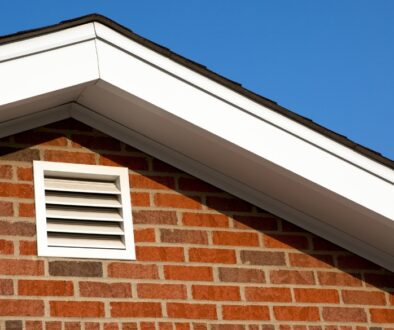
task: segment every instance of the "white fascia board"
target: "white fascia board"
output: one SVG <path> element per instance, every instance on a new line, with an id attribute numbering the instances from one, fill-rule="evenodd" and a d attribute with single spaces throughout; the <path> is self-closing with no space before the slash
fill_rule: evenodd
<path id="1" fill-rule="evenodd" d="M 275 164 L 298 176 L 306 179 L 374 212 L 394 221 L 394 206 L 392 202 L 394 194 L 394 185 L 387 180 L 393 180 L 394 172 L 387 167 L 384 180 L 372 171 L 368 171 L 347 160 L 341 158 L 319 146 L 297 136 L 245 111 L 199 88 L 146 62 L 103 41 L 97 40 L 97 47 L 101 79 L 108 83 L 161 109 L 167 114 L 177 119 L 191 124 L 202 131 L 209 133 L 267 161 Z"/>
<path id="2" fill-rule="evenodd" d="M 37 53 L 27 56 L 19 57 L 9 61 L 0 62 L 0 107 L 15 102 L 45 94 L 89 82 L 93 82 L 99 79 L 99 71 L 98 67 L 95 40 L 89 40 Z M 6 44 L 0 48 L 1 53 Z"/>
<path id="3" fill-rule="evenodd" d="M 26 39 L 20 41 L 12 42 L 0 46 L 0 62 L 9 61 L 16 58 L 27 56 L 37 53 L 47 51 L 52 49 L 59 48 L 69 45 L 81 42 L 95 39 L 96 36 L 93 23 L 88 23 L 82 25 L 59 31 Z"/>
<path id="4" fill-rule="evenodd" d="M 102 24 L 95 22 L 95 30 L 98 38 L 121 49 L 133 56 L 139 58 L 169 74 L 173 75 L 206 92 L 229 103 L 238 109 L 263 120 L 315 145 L 339 157 L 389 181 L 394 183 L 394 174 L 391 169 L 370 159 L 351 149 L 307 127 L 281 114 L 251 100 L 224 86 L 158 53 L 151 50 L 136 42 L 109 28 Z"/>

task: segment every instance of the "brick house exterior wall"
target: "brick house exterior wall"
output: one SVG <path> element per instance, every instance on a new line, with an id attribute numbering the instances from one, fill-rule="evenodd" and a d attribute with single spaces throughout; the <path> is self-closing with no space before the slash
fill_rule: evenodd
<path id="1" fill-rule="evenodd" d="M 0 329 L 52 329 L 72 330 L 77 329 L 244 330 L 352 330 L 394 330 L 394 277 L 392 273 L 372 263 L 204 182 L 74 120 L 70 119 L 4 138 L 0 142 Z M 137 261 L 98 260 L 37 257 L 32 170 L 32 160 L 40 160 L 129 167 Z"/>

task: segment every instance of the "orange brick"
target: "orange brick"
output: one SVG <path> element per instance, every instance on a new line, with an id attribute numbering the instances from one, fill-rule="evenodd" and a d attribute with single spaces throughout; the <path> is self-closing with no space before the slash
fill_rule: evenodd
<path id="1" fill-rule="evenodd" d="M 184 213 L 182 219 L 183 224 L 189 226 L 213 227 L 228 227 L 229 225 L 229 221 L 227 217 L 223 215 L 219 214 L 208 214 L 188 213 Z"/>
<path id="2" fill-rule="evenodd" d="M 19 203 L 19 216 L 22 217 L 34 217 L 35 215 L 35 207 L 34 203 Z"/>
<path id="3" fill-rule="evenodd" d="M 245 296 L 248 301 L 261 301 L 282 302 L 291 302 L 291 293 L 290 289 L 286 288 L 270 288 L 247 287 L 245 290 Z"/>
<path id="4" fill-rule="evenodd" d="M 197 300 L 213 300 L 222 301 L 220 300 L 227 301 L 240 301 L 240 291 L 239 287 L 235 286 L 225 286 L 203 285 L 193 285 L 192 290 L 193 298 Z"/>
<path id="5" fill-rule="evenodd" d="M 0 216 L 13 216 L 14 212 L 13 211 L 13 206 L 12 202 L 6 202 L 0 201 Z"/>
<path id="6" fill-rule="evenodd" d="M 44 266 L 43 261 L 33 260 L 12 260 L 4 259 L 0 261 L 0 274 L 5 275 L 44 275 Z"/>
<path id="7" fill-rule="evenodd" d="M 104 305 L 102 302 L 88 301 L 50 301 L 50 315 L 56 317 L 105 317 L 104 310 Z"/>
<path id="8" fill-rule="evenodd" d="M 196 304 L 174 303 L 167 303 L 167 312 L 169 317 L 174 318 L 198 319 L 208 319 L 213 320 L 217 319 L 216 305 L 204 304 Z"/>
<path id="9" fill-rule="evenodd" d="M 186 209 L 201 209 L 202 205 L 201 206 L 201 201 L 199 197 L 193 197 L 181 195 L 173 194 L 166 194 L 158 193 L 154 195 L 155 204 L 156 206 L 163 207 Z"/>
<path id="10" fill-rule="evenodd" d="M 0 300 L 0 315 L 3 316 L 44 316 L 44 305 L 43 301 L 33 300 Z"/>
<path id="11" fill-rule="evenodd" d="M 150 247 L 144 246 L 146 247 L 137 246 L 136 249 L 137 260 L 142 261 L 169 261 L 180 262 L 184 261 L 184 251 L 182 247 Z"/>
<path id="12" fill-rule="evenodd" d="M 12 166 L 8 165 L 0 165 L 0 179 L 11 179 L 12 177 Z"/>
<path id="13" fill-rule="evenodd" d="M 52 150 L 46 150 L 44 154 L 44 160 L 46 161 L 61 162 L 73 163 L 88 164 L 94 164 L 96 163 L 95 159 L 95 155 L 91 153 L 81 152 L 71 152 Z"/>
<path id="14" fill-rule="evenodd" d="M 373 305 L 385 305 L 386 301 L 385 296 L 383 292 L 373 291 L 361 291 L 347 290 L 343 290 L 342 292 L 342 296 L 344 303 L 350 304 Z"/>
<path id="15" fill-rule="evenodd" d="M 33 179 L 33 171 L 31 167 L 18 167 L 17 170 L 17 174 L 18 180 L 25 181 L 32 181 Z"/>
<path id="16" fill-rule="evenodd" d="M 0 295 L 13 295 L 14 292 L 13 287 L 13 281 L 10 279 L 0 279 Z"/>
<path id="17" fill-rule="evenodd" d="M 215 263 L 232 264 L 236 262 L 235 250 L 218 249 L 196 248 L 189 248 L 189 258 L 191 262 Z"/>
<path id="18" fill-rule="evenodd" d="M 322 316 L 325 321 L 336 322 L 367 322 L 367 317 L 364 309 L 360 308 L 356 308 L 334 307 L 323 307 Z"/>
<path id="19" fill-rule="evenodd" d="M 18 280 L 18 294 L 24 296 L 73 296 L 73 284 L 71 281 L 51 280 Z"/>
<path id="20" fill-rule="evenodd" d="M 268 248 L 293 249 L 308 249 L 309 245 L 307 238 L 305 236 L 295 235 L 269 235 L 265 234 L 264 237 L 264 246 Z"/>
<path id="21" fill-rule="evenodd" d="M 155 242 L 155 233 L 154 229 L 150 228 L 146 228 L 148 229 L 134 229 L 134 238 L 135 242 Z"/>
<path id="22" fill-rule="evenodd" d="M 171 177 L 161 176 L 145 176 L 137 174 L 134 174 L 130 175 L 130 184 L 133 189 L 147 189 L 162 190 L 175 189 L 175 179 Z"/>
<path id="23" fill-rule="evenodd" d="M 37 255 L 37 242 L 35 241 L 20 241 L 19 244 L 19 251 L 20 255 Z"/>
<path id="24" fill-rule="evenodd" d="M 145 317 L 149 317 L 156 318 L 162 316 L 161 305 L 160 303 L 146 302 L 110 302 L 111 310 L 111 317 L 139 317 L 137 318 Z"/>
<path id="25" fill-rule="evenodd" d="M 165 278 L 171 280 L 194 281 L 212 281 L 213 279 L 212 268 L 208 267 L 198 266 L 193 267 L 191 266 L 177 266 L 165 265 L 164 270 Z"/>
<path id="26" fill-rule="evenodd" d="M 328 255 L 312 255 L 296 253 L 291 253 L 289 254 L 290 264 L 293 266 L 299 267 L 318 268 L 324 268 L 333 267 L 333 263 L 332 256 Z"/>
<path id="27" fill-rule="evenodd" d="M 224 305 L 222 308 L 223 319 L 226 320 L 270 320 L 268 307 L 264 306 L 255 306 L 251 305 L 247 306 L 241 305 Z"/>
<path id="28" fill-rule="evenodd" d="M 301 288 L 295 288 L 294 291 L 294 295 L 297 302 L 323 303 L 339 303 L 339 295 L 337 291 L 332 289 L 321 289 L 305 288 L 307 289 Z"/>
<path id="29" fill-rule="evenodd" d="M 270 277 L 271 283 L 278 284 L 315 284 L 315 281 L 314 276 L 312 271 L 299 271 L 279 270 L 275 270 L 270 272 Z"/>
<path id="30" fill-rule="evenodd" d="M 138 193 L 135 192 L 131 193 L 131 201 L 132 205 L 137 206 L 149 206 L 150 204 L 150 200 L 149 193 Z"/>
<path id="31" fill-rule="evenodd" d="M 121 278 L 144 279 L 158 279 L 158 271 L 156 265 L 145 265 L 125 263 L 117 262 L 113 262 L 108 265 L 108 274 L 110 277 Z"/>
<path id="32" fill-rule="evenodd" d="M 393 324 L 394 322 L 394 309 L 370 309 L 371 319 L 372 322 L 381 323 L 388 323 Z"/>
<path id="33" fill-rule="evenodd" d="M 273 307 L 275 318 L 280 321 L 319 321 L 319 311 L 317 307 L 305 307 L 285 306 L 275 306 Z"/>
<path id="34" fill-rule="evenodd" d="M 213 243 L 218 245 L 241 246 L 258 246 L 259 242 L 258 235 L 255 233 L 230 232 L 223 232 L 225 231 L 221 232 L 213 232 Z"/>
<path id="35" fill-rule="evenodd" d="M 318 276 L 319 282 L 322 285 L 344 286 L 362 286 L 362 282 L 358 277 L 357 279 L 357 274 L 346 273 L 328 272 L 318 272 Z"/>
<path id="36" fill-rule="evenodd" d="M 42 325 L 42 322 L 40 321 L 26 321 L 25 326 L 26 326 L 26 330 L 41 330 L 43 329 Z"/>
<path id="37" fill-rule="evenodd" d="M 11 241 L 1 239 L 0 242 L 0 254 L 7 255 L 12 254 L 14 253 L 14 249 L 13 242 Z"/>
<path id="38" fill-rule="evenodd" d="M 33 192 L 33 186 L 29 184 L 19 184 L 0 182 L 0 196 L 3 197 L 9 197 L 28 198 L 32 198 L 34 197 Z"/>
<path id="39" fill-rule="evenodd" d="M 80 295 L 84 297 L 96 297 L 119 298 L 127 298 L 132 296 L 130 283 L 108 283 L 88 281 L 83 281 L 79 283 Z"/>
<path id="40" fill-rule="evenodd" d="M 64 329 L 67 330 L 81 330 L 81 323 L 79 322 L 65 322 L 64 325 Z"/>
<path id="41" fill-rule="evenodd" d="M 186 288 L 184 285 L 176 284 L 137 284 L 137 290 L 139 298 L 162 299 L 186 299 Z"/>

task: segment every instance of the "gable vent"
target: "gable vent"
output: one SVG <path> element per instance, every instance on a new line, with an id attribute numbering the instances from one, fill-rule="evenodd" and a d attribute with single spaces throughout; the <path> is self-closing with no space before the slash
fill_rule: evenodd
<path id="1" fill-rule="evenodd" d="M 45 256 L 58 256 L 119 259 L 135 259 L 131 218 L 130 195 L 128 180 L 128 169 L 124 168 L 73 164 L 35 161 L 34 166 L 34 172 L 36 201 L 38 254 Z"/>

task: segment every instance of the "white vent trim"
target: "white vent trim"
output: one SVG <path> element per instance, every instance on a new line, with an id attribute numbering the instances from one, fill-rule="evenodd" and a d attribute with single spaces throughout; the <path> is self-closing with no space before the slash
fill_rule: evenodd
<path id="1" fill-rule="evenodd" d="M 127 168 L 39 161 L 33 161 L 38 255 L 43 256 L 83 258 L 118 259 L 135 260 L 135 252 L 132 219 L 129 182 L 128 172 Z"/>

